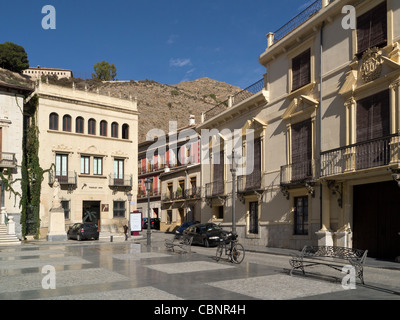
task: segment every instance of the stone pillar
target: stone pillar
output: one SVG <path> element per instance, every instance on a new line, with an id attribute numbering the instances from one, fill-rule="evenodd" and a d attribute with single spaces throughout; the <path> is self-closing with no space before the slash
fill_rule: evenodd
<path id="1" fill-rule="evenodd" d="M 15 219 L 11 216 L 8 217 L 7 229 L 7 233 L 10 235 L 14 235 L 16 234 L 15 229 L 15 223 L 13 219 Z"/>
<path id="2" fill-rule="evenodd" d="M 4 225 L 5 223 L 6 212 L 6 208 L 4 207 L 2 207 L 0 213 L 0 225 Z"/>
<path id="3" fill-rule="evenodd" d="M 275 34 L 271 32 L 266 35 L 267 39 L 267 48 L 270 48 L 274 43 L 274 38 Z"/>
<path id="4" fill-rule="evenodd" d="M 49 241 L 67 241 L 67 236 L 65 228 L 65 221 L 64 210 L 61 205 L 61 202 L 59 196 L 60 189 L 60 185 L 57 178 L 53 184 L 53 195 L 52 208 L 49 212 L 49 225 L 47 239 Z"/>
<path id="5" fill-rule="evenodd" d="M 322 226 L 320 230 L 316 232 L 316 234 L 318 238 L 318 245 L 321 246 L 333 246 L 333 235 L 330 229 L 330 191 L 328 187 L 326 182 L 321 182 L 322 184 L 322 215 L 321 220 L 322 218 L 321 224 Z"/>

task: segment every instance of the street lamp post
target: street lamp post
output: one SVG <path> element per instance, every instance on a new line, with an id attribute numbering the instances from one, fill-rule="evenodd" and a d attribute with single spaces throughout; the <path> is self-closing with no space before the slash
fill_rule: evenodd
<path id="1" fill-rule="evenodd" d="M 130 191 L 127 195 L 128 201 L 128 216 L 129 214 L 128 222 L 129 226 L 128 224 L 128 237 L 131 238 L 131 219 L 130 221 L 131 215 L 131 206 L 132 196 L 133 196 L 131 192 Z"/>
<path id="2" fill-rule="evenodd" d="M 237 156 L 234 149 L 233 148 L 231 156 L 227 156 L 230 160 L 231 164 L 232 182 L 232 232 L 235 236 L 236 234 L 236 209 L 235 205 L 236 201 L 235 202 L 236 194 L 236 186 L 237 166 L 236 159 L 238 158 L 238 154 Z"/>
<path id="3" fill-rule="evenodd" d="M 148 211 L 147 230 L 147 246 L 150 246 L 151 244 L 151 230 L 150 211 L 150 193 L 152 185 L 152 179 L 148 178 L 145 181 L 146 189 L 148 197 Z"/>

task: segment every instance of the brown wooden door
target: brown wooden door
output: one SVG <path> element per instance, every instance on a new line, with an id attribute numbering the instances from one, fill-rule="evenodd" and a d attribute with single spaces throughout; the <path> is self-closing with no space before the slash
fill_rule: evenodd
<path id="1" fill-rule="evenodd" d="M 400 255 L 400 189 L 394 181 L 380 183 L 354 186 L 354 210 L 353 221 L 354 225 L 353 244 L 353 248 L 368 250 L 368 256 L 370 257 L 393 260 Z"/>

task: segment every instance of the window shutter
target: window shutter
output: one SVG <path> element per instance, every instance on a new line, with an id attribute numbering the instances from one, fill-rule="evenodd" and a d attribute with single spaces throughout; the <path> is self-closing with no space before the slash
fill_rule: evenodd
<path id="1" fill-rule="evenodd" d="M 311 171 L 312 149 L 312 134 L 311 121 L 309 118 L 308 120 L 292 125 L 292 181 L 301 180 L 311 177 L 312 173 Z"/>
<path id="2" fill-rule="evenodd" d="M 380 47 L 386 45 L 387 41 L 387 6 L 386 1 L 384 2 L 368 12 L 358 17 L 357 22 L 357 36 L 358 54 L 361 55 L 365 51 L 370 48 L 376 46 Z"/>
<path id="3" fill-rule="evenodd" d="M 254 140 L 254 155 L 251 155 L 247 154 L 247 158 L 248 160 L 250 156 L 251 157 L 253 158 L 253 170 L 252 172 L 247 174 L 246 179 L 246 189 L 250 189 L 259 188 L 261 187 L 261 138 L 258 138 Z"/>
<path id="4" fill-rule="evenodd" d="M 292 91 L 296 90 L 306 85 L 311 82 L 311 62 L 310 64 L 311 58 L 311 50 L 309 49 L 296 57 L 292 61 Z"/>

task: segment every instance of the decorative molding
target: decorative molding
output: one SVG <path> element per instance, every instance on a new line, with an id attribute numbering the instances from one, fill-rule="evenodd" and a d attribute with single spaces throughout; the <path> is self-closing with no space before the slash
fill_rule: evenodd
<path id="1" fill-rule="evenodd" d="M 382 55 L 377 47 L 368 49 L 364 54 L 362 58 L 360 71 L 362 79 L 366 83 L 373 81 L 381 77 L 383 65 L 383 60 Z"/>

